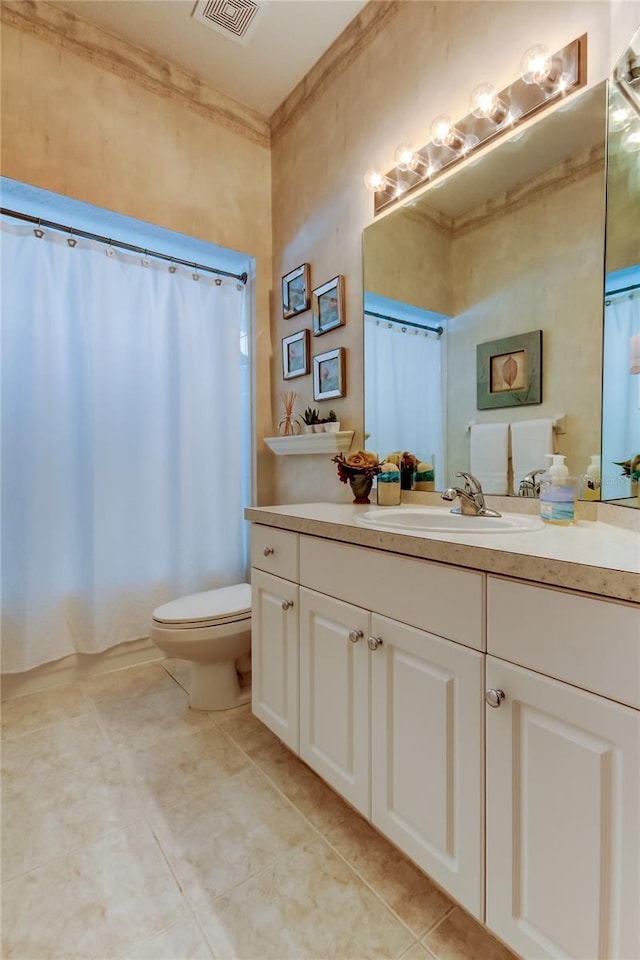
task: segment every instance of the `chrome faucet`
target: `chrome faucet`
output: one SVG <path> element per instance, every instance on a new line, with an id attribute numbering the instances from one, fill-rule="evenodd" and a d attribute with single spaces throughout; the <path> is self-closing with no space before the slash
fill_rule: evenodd
<path id="1" fill-rule="evenodd" d="M 529 498 L 539 498 L 540 492 L 541 481 L 536 479 L 537 476 L 546 473 L 545 468 L 530 471 L 520 482 L 518 492 L 518 497 Z"/>
<path id="2" fill-rule="evenodd" d="M 442 499 L 452 501 L 458 498 L 460 506 L 451 509 L 451 513 L 473 516 L 500 517 L 500 513 L 486 507 L 480 481 L 470 473 L 460 472 L 455 475 L 464 479 L 464 489 L 457 487 L 447 488 L 441 495 Z"/>

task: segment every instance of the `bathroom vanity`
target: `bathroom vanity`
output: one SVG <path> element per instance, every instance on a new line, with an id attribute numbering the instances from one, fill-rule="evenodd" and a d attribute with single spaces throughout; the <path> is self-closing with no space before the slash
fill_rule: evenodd
<path id="1" fill-rule="evenodd" d="M 365 506 L 308 504 L 247 510 L 252 526 L 253 711 L 275 734 L 441 886 L 523 958 L 634 958 L 640 956 L 638 913 L 640 894 L 640 557 L 638 534 L 608 524 L 583 522 L 574 527 L 519 533 L 396 533 L 359 524 Z"/>

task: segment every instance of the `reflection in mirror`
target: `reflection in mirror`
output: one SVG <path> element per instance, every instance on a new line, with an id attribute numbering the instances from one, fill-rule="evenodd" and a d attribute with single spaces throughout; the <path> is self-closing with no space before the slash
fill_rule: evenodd
<path id="1" fill-rule="evenodd" d="M 640 30 L 614 72 L 609 91 L 606 263 L 603 394 L 602 490 L 602 499 L 639 507 L 640 466 Z"/>
<path id="2" fill-rule="evenodd" d="M 365 429 L 368 448 L 383 455 L 392 450 L 409 450 L 421 459 L 436 453 L 436 479 L 438 490 L 453 482 L 457 471 L 475 471 L 469 455 L 474 434 L 474 460 L 483 459 L 486 475 L 500 477 L 494 492 L 517 493 L 521 475 L 546 465 L 544 453 L 564 453 L 572 475 L 584 473 L 592 455 L 600 453 L 601 409 L 603 253 L 605 206 L 605 166 L 606 84 L 567 99 L 566 103 L 364 230 L 365 305 L 387 302 L 388 312 L 405 320 L 414 308 L 431 325 L 444 327 L 444 334 L 421 338 L 440 353 L 440 373 L 433 361 L 398 368 L 398 354 L 415 352 L 420 335 L 395 334 L 396 350 L 370 363 L 369 323 L 365 317 Z M 502 385 L 505 406 L 478 409 L 477 368 L 478 347 L 492 341 L 519 343 L 518 336 L 542 330 L 542 402 L 530 404 L 526 371 L 522 383 Z M 538 447 L 525 443 L 525 453 L 514 472 L 507 442 L 507 425 L 532 421 L 541 438 Z M 395 424 L 395 431 L 380 433 L 374 399 L 384 391 L 387 422 Z M 551 429 L 552 420 L 564 413 L 562 434 Z M 495 426 L 490 431 L 468 430 L 471 423 Z M 522 362 L 514 346 L 505 347 L 515 358 Z M 432 386 L 430 396 L 423 391 L 426 381 Z M 386 387 L 396 382 L 395 395 Z"/>

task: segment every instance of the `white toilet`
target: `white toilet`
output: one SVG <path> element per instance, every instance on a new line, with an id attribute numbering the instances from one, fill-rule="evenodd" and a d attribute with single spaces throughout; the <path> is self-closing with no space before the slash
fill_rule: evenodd
<path id="1" fill-rule="evenodd" d="M 151 641 L 169 657 L 191 661 L 191 675 L 190 706 L 198 710 L 224 710 L 246 702 L 251 698 L 250 684 L 240 687 L 239 673 L 245 670 L 251 647 L 251 584 L 243 583 L 186 596 L 164 604 L 154 611 L 150 632 Z"/>

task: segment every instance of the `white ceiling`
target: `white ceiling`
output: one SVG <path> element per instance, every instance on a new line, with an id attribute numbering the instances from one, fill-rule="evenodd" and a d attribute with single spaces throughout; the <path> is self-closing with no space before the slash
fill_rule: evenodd
<path id="1" fill-rule="evenodd" d="M 367 0 L 270 0 L 261 4 L 264 9 L 247 45 L 242 46 L 193 19 L 191 15 L 196 0 L 56 0 L 57 5 L 181 67 L 215 89 L 254 109 L 266 118 L 270 116 L 365 4 Z"/>

